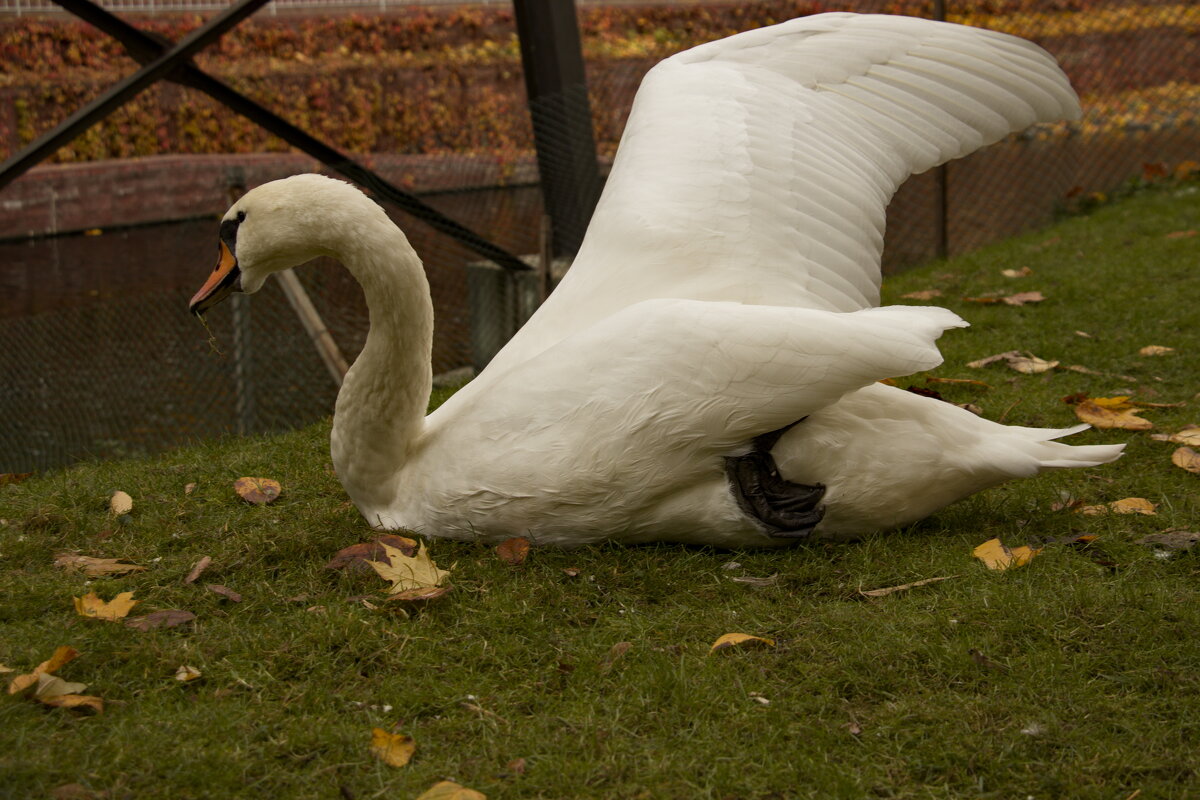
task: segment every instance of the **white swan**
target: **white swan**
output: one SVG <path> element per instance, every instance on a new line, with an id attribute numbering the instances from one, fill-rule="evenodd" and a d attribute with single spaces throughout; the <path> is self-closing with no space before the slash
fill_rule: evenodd
<path id="1" fill-rule="evenodd" d="M 317 175 L 298 176 L 258 187 L 236 202 L 221 223 L 222 261 L 190 306 L 199 314 L 232 291 L 256 292 L 269 274 L 324 254 L 340 259 L 362 284 L 370 314 L 370 334 L 338 397 L 332 436 L 333 466 L 351 498 L 371 525 L 439 536 L 496 540 L 523 534 L 542 544 L 664 540 L 732 546 L 783 544 L 807 535 L 846 536 L 903 525 L 973 492 L 1047 468 L 1097 465 L 1117 458 L 1122 445 L 1072 447 L 1048 441 L 1083 428 L 1048 430 L 998 425 L 953 406 L 876 383 L 941 363 L 934 341 L 944 329 L 967 324 L 948 310 L 928 307 L 877 307 L 885 205 L 903 179 L 1022 128 L 1079 113 L 1076 97 L 1051 57 L 1033 44 L 1002 34 L 913 18 L 827 13 L 737 35 L 675 55 L 651 69 L 640 88 L 607 185 L 574 266 L 554 294 L 483 373 L 427 418 L 433 309 L 420 259 L 380 208 L 351 186 Z"/>

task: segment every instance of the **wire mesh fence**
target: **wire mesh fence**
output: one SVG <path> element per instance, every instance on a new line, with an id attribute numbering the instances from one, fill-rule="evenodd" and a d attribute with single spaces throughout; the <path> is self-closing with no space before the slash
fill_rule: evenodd
<path id="1" fill-rule="evenodd" d="M 38 169 L 0 192 L 0 316 L 0 473 L 47 468 L 83 458 L 136 455 L 215 435 L 275 431 L 329 416 L 337 388 L 284 296 L 272 283 L 252 299 L 221 305 L 210 315 L 211 337 L 186 311 L 187 300 L 209 270 L 216 250 L 216 216 L 228 205 L 230 189 L 321 167 L 187 89 L 161 83 Z M 511 9 L 496 2 L 469 8 L 342 11 L 326 2 L 320 14 L 254 20 L 196 62 L 299 125 L 362 159 L 387 178 L 513 253 L 533 258 L 546 249 L 545 217 Z M 890 207 L 884 269 L 897 270 L 945 252 L 956 254 L 1050 220 L 1056 212 L 1099 201 L 1127 182 L 1193 169 L 1200 156 L 1200 12 L 1193 4 L 1123 1 L 1074 3 L 946 2 L 946 18 L 1031 38 L 1057 55 L 1084 100 L 1083 120 L 1036 128 L 905 184 Z M 620 136 L 638 81 L 654 63 L 678 49 L 775 20 L 825 9 L 932 15 L 930 4 L 882 2 L 665 3 L 632 7 L 586 4 L 580 10 L 592 119 L 603 173 Z M 16 19 L 13 0 L 4 0 L 0 22 L 0 149 L 8 156 L 135 65 L 118 46 L 64 18 Z M 393 214 L 427 264 L 436 310 L 435 373 L 480 365 L 536 304 L 536 289 L 496 272 L 460 244 L 397 212 Z M 368 321 L 359 289 L 341 267 L 323 262 L 298 273 L 319 314 L 349 361 L 362 345 Z M 137 24 L 174 39 L 198 22 L 190 17 L 144 17 Z"/>

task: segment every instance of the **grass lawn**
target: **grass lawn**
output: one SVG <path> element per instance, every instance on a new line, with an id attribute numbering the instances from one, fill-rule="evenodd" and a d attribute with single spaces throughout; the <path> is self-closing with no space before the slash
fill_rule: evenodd
<path id="1" fill-rule="evenodd" d="M 987 417 L 1024 425 L 1069 426 L 1077 420 L 1062 397 L 1082 393 L 1187 405 L 1146 410 L 1155 431 L 1087 431 L 1072 443 L 1129 442 L 1124 459 L 1108 467 L 1054 473 L 982 493 L 904 531 L 843 545 L 807 544 L 783 551 L 721 551 L 668 545 L 532 551 L 523 566 L 508 566 L 487 546 L 433 540 L 433 558 L 451 571 L 452 593 L 408 617 L 369 608 L 385 585 L 376 577 L 333 572 L 323 566 L 339 548 L 373 538 L 329 470 L 328 423 L 278 437 L 209 442 L 149 460 L 88 464 L 0 487 L 0 661 L 21 675 L 67 644 L 81 654 L 58 673 L 106 701 L 103 714 L 81 714 L 19 697 L 0 696 L 0 798 L 413 798 L 446 777 L 494 798 L 1180 798 L 1200 795 L 1200 563 L 1191 553 L 1163 559 L 1135 540 L 1168 529 L 1197 529 L 1200 477 L 1170 463 L 1176 445 L 1149 438 L 1200 421 L 1197 238 L 1169 234 L 1200 229 L 1200 189 L 1194 184 L 1151 191 L 972 255 L 888 279 L 884 302 L 927 288 L 974 325 L 943 337 L 941 377 L 983 380 L 992 386 L 933 384 L 951 401 L 976 403 Z M 142 602 L 133 614 L 183 608 L 197 615 L 191 624 L 145 631 L 77 616 L 71 599 L 91 590 L 106 599 L 127 590 Z M 124 558 L 147 567 L 145 572 L 94 580 L 52 565 L 61 552 Z M 970 553 L 992 536 L 1012 545 L 1050 543 L 1019 570 L 989 571 Z M 1062 362 L 1058 370 L 1025 376 L 998 364 L 971 370 L 966 362 L 1014 348 Z M 1138 496 L 1157 504 L 1157 515 L 1085 515 L 1055 506 L 1067 494 L 1093 505 Z M 374 727 L 412 736 L 418 746 L 410 765 L 392 768 L 370 754 Z M 271 506 L 248 506 L 231 487 L 246 475 L 276 478 L 284 492 Z M 771 637 L 774 647 L 709 653 L 710 643 L 729 631 Z M 961 298 L 1041 290 L 1045 301 L 1023 306 L 966 302 Z M 858 592 L 943 575 L 951 580 L 871 600 Z M 108 513 L 109 495 L 119 488 L 133 497 L 133 512 L 119 521 Z M 212 564 L 194 585 L 183 579 L 204 555 Z M 1053 541 L 1083 534 L 1098 536 L 1090 548 Z M 234 603 L 204 587 L 226 585 L 244 598 Z M 187 684 L 174 678 L 181 664 L 203 674 Z M 1174 347 L 1167 356 L 1138 355 L 1146 344 Z M 1000 271 L 1029 266 L 1032 275 L 1007 279 Z"/>

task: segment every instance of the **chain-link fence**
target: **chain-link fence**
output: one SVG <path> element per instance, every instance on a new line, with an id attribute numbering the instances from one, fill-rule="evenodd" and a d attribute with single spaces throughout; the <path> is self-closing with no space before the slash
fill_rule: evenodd
<path id="1" fill-rule="evenodd" d="M 319 166 L 190 90 L 162 83 L 45 164 L 0 192 L 0 366 L 0 472 L 47 468 L 81 458 L 135 455 L 226 432 L 263 432 L 306 424 L 331 414 L 336 386 L 278 285 L 218 307 L 209 316 L 211 335 L 186 313 L 186 303 L 215 258 L 215 216 L 228 206 L 231 191 Z M 384 176 L 512 253 L 533 256 L 545 249 L 544 212 L 511 10 L 500 2 L 484 6 L 255 19 L 197 60 L 198 64 L 326 141 L 352 152 Z M 890 208 L 884 268 L 893 270 L 946 253 L 955 254 L 1050 220 L 1056 212 L 1111 192 L 1130 179 L 1194 168 L 1200 156 L 1200 10 L 1192 4 L 1157 2 L 946 1 L 944 17 L 1037 40 L 1059 58 L 1084 100 L 1084 120 L 1037 128 L 906 183 Z M 613 153 L 640 77 L 659 59 L 688 46 L 799 14 L 831 9 L 934 15 L 928 3 L 716 2 L 628 6 L 580 6 L 591 109 L 602 170 Z M 0 147 L 7 156 L 133 67 L 118 46 L 66 19 L 0 17 Z M 535 290 L 496 273 L 460 244 L 397 211 L 395 216 L 427 264 L 436 308 L 435 372 L 448 373 L 481 362 L 528 310 Z M 359 289 L 340 266 L 320 264 L 300 271 L 300 280 L 348 361 L 360 349 L 368 322 Z M 137 24 L 176 39 L 199 20 L 143 16 Z"/>

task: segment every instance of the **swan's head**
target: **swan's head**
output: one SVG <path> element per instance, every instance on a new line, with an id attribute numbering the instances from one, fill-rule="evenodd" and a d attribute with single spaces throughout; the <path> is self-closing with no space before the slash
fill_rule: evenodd
<path id="1" fill-rule="evenodd" d="M 350 184 L 315 174 L 294 176 L 264 184 L 248 192 L 229 209 L 219 225 L 219 261 L 206 282 L 190 301 L 191 313 L 201 315 L 235 291 L 250 293 L 258 291 L 271 273 L 300 265 L 318 256 L 337 254 L 346 238 L 355 236 L 363 222 L 384 212 Z"/>

